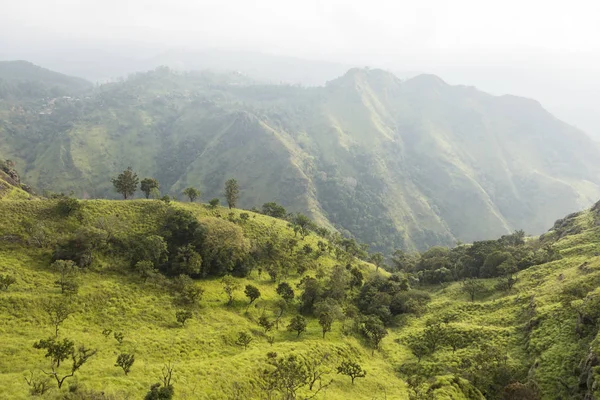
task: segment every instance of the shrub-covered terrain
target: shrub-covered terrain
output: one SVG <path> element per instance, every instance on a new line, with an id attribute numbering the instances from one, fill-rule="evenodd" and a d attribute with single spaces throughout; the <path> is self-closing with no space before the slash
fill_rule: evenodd
<path id="1" fill-rule="evenodd" d="M 80 201 L 60 195 L 53 199 L 0 200 L 0 387 L 3 398 L 123 399 L 127 398 L 236 399 L 518 399 L 595 398 L 600 272 L 600 219 L 597 207 L 566 217 L 540 238 L 525 238 L 520 232 L 483 244 L 463 245 L 453 249 L 434 248 L 419 255 L 396 253 L 394 273 L 384 271 L 377 256 L 370 257 L 374 265 L 361 260 L 368 257 L 356 242 L 317 228 L 299 216 L 284 220 L 249 211 L 168 200 Z M 263 213 L 283 216 L 276 204 L 266 204 Z"/>

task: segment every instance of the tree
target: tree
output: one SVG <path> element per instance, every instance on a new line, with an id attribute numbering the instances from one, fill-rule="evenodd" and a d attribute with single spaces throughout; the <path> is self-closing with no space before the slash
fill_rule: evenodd
<path id="1" fill-rule="evenodd" d="M 211 208 L 215 208 L 219 205 L 220 201 L 218 198 L 214 198 L 209 201 L 209 206 L 210 204 Z"/>
<path id="2" fill-rule="evenodd" d="M 137 175 L 133 172 L 131 167 L 129 167 L 120 174 L 119 174 L 117 178 L 112 178 L 111 181 L 115 188 L 116 192 L 122 194 L 125 200 L 130 197 L 133 196 L 137 188 L 139 181 Z"/>
<path id="3" fill-rule="evenodd" d="M 310 377 L 308 369 L 303 359 L 293 354 L 284 357 L 278 358 L 276 353 L 267 353 L 269 368 L 265 368 L 261 373 L 261 385 L 265 391 L 269 392 L 276 390 L 283 394 L 283 399 L 292 400 L 297 398 L 297 392 L 301 387 L 305 386 L 309 383 Z M 272 398 L 269 394 L 267 398 Z"/>
<path id="4" fill-rule="evenodd" d="M 261 296 L 260 290 L 256 287 L 252 285 L 246 285 L 244 293 L 248 297 L 250 301 L 248 305 L 248 307 L 257 299 Z"/>
<path id="5" fill-rule="evenodd" d="M 195 188 L 191 187 L 187 187 L 183 192 L 183 194 L 189 198 L 190 202 L 193 202 L 200 197 L 201 194 L 199 190 Z"/>
<path id="6" fill-rule="evenodd" d="M 151 386 L 149 391 L 144 398 L 144 400 L 171 400 L 174 395 L 174 389 L 172 385 L 168 386 L 163 386 L 162 387 L 160 383 L 156 383 Z"/>
<path id="7" fill-rule="evenodd" d="M 334 320 L 333 316 L 329 313 L 328 312 L 324 312 L 319 315 L 319 324 L 320 324 L 322 328 L 323 338 L 325 338 L 325 334 L 330 331 Z"/>
<path id="8" fill-rule="evenodd" d="M 163 366 L 162 371 L 162 383 L 157 383 L 152 385 L 149 391 L 144 398 L 144 400 L 169 400 L 173 398 L 174 394 L 174 388 L 172 384 L 172 378 L 174 371 L 174 366 L 170 363 L 168 363 Z"/>
<path id="9" fill-rule="evenodd" d="M 154 262 L 147 260 L 139 261 L 135 264 L 135 269 L 139 275 L 143 280 L 145 282 L 150 278 L 157 276 L 159 272 L 154 266 Z"/>
<path id="10" fill-rule="evenodd" d="M 176 316 L 177 322 L 183 326 L 184 326 L 186 321 L 192 318 L 192 312 L 189 310 L 180 310 L 176 312 Z"/>
<path id="11" fill-rule="evenodd" d="M 51 266 L 53 270 L 59 273 L 59 279 L 54 283 L 61 288 L 61 294 L 73 294 L 77 293 L 78 289 L 78 285 L 75 279 L 79 269 L 75 263 L 71 260 L 56 260 Z"/>
<path id="12" fill-rule="evenodd" d="M 312 221 L 306 216 L 298 212 L 293 218 L 291 223 L 295 233 L 299 232 L 303 240 L 306 235 L 308 235 L 309 231 L 314 225 Z"/>
<path id="13" fill-rule="evenodd" d="M 277 287 L 276 291 L 278 295 L 282 297 L 284 299 L 286 303 L 290 303 L 294 298 L 294 292 L 291 286 L 286 282 L 281 282 Z"/>
<path id="14" fill-rule="evenodd" d="M 0 291 L 4 291 L 8 290 L 9 286 L 10 286 L 16 282 L 16 279 L 12 276 L 11 276 L 7 274 L 5 275 L 0 275 Z"/>
<path id="15" fill-rule="evenodd" d="M 246 350 L 248 346 L 253 340 L 253 339 L 252 335 L 242 331 L 243 332 L 239 332 L 238 337 L 235 343 L 241 346 L 245 348 L 243 349 Z"/>
<path id="16" fill-rule="evenodd" d="M 297 337 L 299 337 L 301 333 L 305 331 L 307 326 L 307 323 L 304 317 L 298 315 L 292 318 L 292 319 L 288 325 L 287 330 L 291 332 L 295 332 L 297 333 Z"/>
<path id="17" fill-rule="evenodd" d="M 60 326 L 73 312 L 69 305 L 66 301 L 49 302 L 44 308 L 47 314 L 49 315 L 51 323 L 55 329 L 55 337 L 58 338 L 59 328 Z"/>
<path id="18" fill-rule="evenodd" d="M 465 337 L 461 333 L 458 329 L 448 329 L 444 337 L 445 344 L 446 344 L 452 348 L 453 354 L 458 348 L 462 348 L 466 343 Z"/>
<path id="19" fill-rule="evenodd" d="M 181 305 L 190 307 L 197 305 L 201 298 L 204 292 L 204 290 L 200 287 L 188 276 L 182 274 L 173 280 L 172 288 L 176 295 L 176 303 Z"/>
<path id="20" fill-rule="evenodd" d="M 259 317 L 258 324 L 260 326 L 263 328 L 265 333 L 266 333 L 271 330 L 274 326 L 274 322 L 270 321 L 267 316 L 263 315 Z"/>
<path id="21" fill-rule="evenodd" d="M 364 378 L 367 373 L 357 362 L 345 360 L 337 367 L 338 374 L 346 375 L 350 377 L 353 385 L 356 378 Z"/>
<path id="22" fill-rule="evenodd" d="M 434 322 L 427 325 L 423 332 L 423 336 L 422 338 L 423 342 L 428 348 L 431 353 L 435 352 L 440 344 L 445 342 L 447 331 L 446 327 L 442 324 L 438 322 Z"/>
<path id="23" fill-rule="evenodd" d="M 461 287 L 461 291 L 468 294 L 470 297 L 471 301 L 474 301 L 476 296 L 481 293 L 485 292 L 486 288 L 484 284 L 480 281 L 475 279 L 467 279 L 463 281 Z"/>
<path id="24" fill-rule="evenodd" d="M 235 208 L 239 197 L 239 188 L 238 184 L 236 180 L 232 178 L 226 181 L 225 186 L 225 192 L 224 194 L 227 202 L 230 209 Z"/>
<path id="25" fill-rule="evenodd" d="M 373 347 L 372 354 L 374 354 L 374 350 L 379 348 L 379 345 L 382 340 L 388 333 L 383 324 L 379 318 L 374 316 L 368 316 L 364 322 L 362 327 L 362 331 L 365 336 L 370 339 Z"/>
<path id="26" fill-rule="evenodd" d="M 123 332 L 115 332 L 114 331 L 113 336 L 115 339 L 119 344 L 122 344 L 125 336 Z"/>
<path id="27" fill-rule="evenodd" d="M 279 322 L 287 309 L 288 304 L 282 299 L 280 299 L 275 302 L 276 309 L 275 312 L 275 323 L 276 329 L 279 329 Z"/>
<path id="28" fill-rule="evenodd" d="M 227 275 L 223 277 L 221 281 L 223 288 L 224 291 L 228 297 L 228 300 L 227 305 L 231 305 L 233 302 L 233 298 L 235 291 L 239 290 L 240 286 L 238 282 L 230 275 Z"/>
<path id="29" fill-rule="evenodd" d="M 429 354 L 429 349 L 423 342 L 422 338 L 417 336 L 412 336 L 408 338 L 407 345 L 413 354 L 416 356 L 419 364 L 421 360 L 425 355 Z"/>
<path id="30" fill-rule="evenodd" d="M 116 362 L 114 366 L 117 367 L 121 367 L 127 376 L 135 360 L 135 358 L 134 354 L 122 353 L 118 355 Z"/>
<path id="31" fill-rule="evenodd" d="M 140 187 L 141 191 L 145 194 L 146 199 L 149 199 L 154 190 L 159 190 L 160 188 L 158 180 L 157 180 L 153 178 L 144 178 L 140 183 Z"/>
<path id="32" fill-rule="evenodd" d="M 73 376 L 90 358 L 96 354 L 97 350 L 88 349 L 82 346 L 76 349 L 74 342 L 68 339 L 63 339 L 63 341 L 58 341 L 54 338 L 48 338 L 50 339 L 37 341 L 33 346 L 35 349 L 42 349 L 47 351 L 45 357 L 50 359 L 51 365 L 51 372 L 42 371 L 47 375 L 55 378 L 59 389 L 61 388 L 65 380 Z M 60 373 L 60 367 L 61 363 L 69 358 L 73 361 L 68 372 Z"/>
<path id="33" fill-rule="evenodd" d="M 276 218 L 280 218 L 280 219 L 284 218 L 287 214 L 286 209 L 282 206 L 274 202 L 267 202 L 269 203 L 264 203 L 262 207 L 262 214 L 270 216 Z"/>
<path id="34" fill-rule="evenodd" d="M 350 289 L 356 288 L 360 288 L 361 287 L 363 283 L 364 277 L 362 273 L 359 268 L 355 267 L 352 267 L 350 271 L 350 282 L 349 280 Z"/>
<path id="35" fill-rule="evenodd" d="M 372 254 L 369 260 L 372 263 L 376 266 L 376 271 L 378 271 L 381 266 L 383 266 L 385 259 L 382 253 L 375 253 L 373 254 Z"/>
<path id="36" fill-rule="evenodd" d="M 178 248 L 175 257 L 172 261 L 171 273 L 190 275 L 197 275 L 201 273 L 202 263 L 202 256 L 196 251 L 196 247 L 192 244 L 188 244 Z"/>

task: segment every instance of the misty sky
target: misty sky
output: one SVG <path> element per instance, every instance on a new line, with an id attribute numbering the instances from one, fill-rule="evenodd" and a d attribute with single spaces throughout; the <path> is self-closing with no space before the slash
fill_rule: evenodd
<path id="1" fill-rule="evenodd" d="M 343 57 L 345 61 L 367 57 L 374 62 L 388 61 L 403 53 L 427 55 L 439 52 L 456 52 L 468 57 L 480 52 L 533 49 L 559 51 L 600 53 L 600 1 L 517 0 L 492 1 L 480 0 L 430 0 L 408 1 L 372 0 L 102 0 L 20 0 L 4 7 L 0 17 L 0 28 L 25 35 L 44 31 L 67 38 L 76 35 L 76 39 L 128 39 L 142 42 L 184 46 L 201 46 L 214 45 L 267 51 L 309 57 Z"/>
<path id="2" fill-rule="evenodd" d="M 152 58 L 173 48 L 189 51 L 206 48 L 254 51 L 335 62 L 348 66 L 383 67 L 405 77 L 412 73 L 435 73 L 450 83 L 472 85 L 494 94 L 508 93 L 535 98 L 559 117 L 600 138 L 600 112 L 596 111 L 600 88 L 600 0 L 418 0 L 164 0 L 0 0 L 4 3 L 0 13 L 0 59 L 27 59 L 52 69 L 93 79 L 120 76 L 150 66 L 138 60 Z"/>

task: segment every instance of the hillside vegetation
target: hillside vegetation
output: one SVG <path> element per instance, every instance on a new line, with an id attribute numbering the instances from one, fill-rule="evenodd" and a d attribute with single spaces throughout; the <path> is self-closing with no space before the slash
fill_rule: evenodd
<path id="1" fill-rule="evenodd" d="M 494 97 L 469 87 L 451 86 L 436 77 L 423 75 L 404 82 L 382 70 L 354 69 L 323 87 L 309 88 L 256 84 L 240 74 L 175 73 L 163 67 L 116 83 L 105 84 L 82 93 L 76 84 L 71 90 L 78 95 L 32 97 L 20 94 L 0 95 L 0 154 L 15 161 L 29 184 L 36 188 L 75 193 L 79 198 L 101 198 L 114 196 L 107 178 L 130 166 L 141 175 L 159 179 L 163 193 L 178 195 L 185 186 L 199 187 L 207 199 L 219 196 L 225 180 L 233 175 L 241 184 L 241 206 L 248 208 L 271 200 L 307 216 L 390 255 L 396 249 L 412 250 L 496 237 L 520 229 L 536 234 L 544 231 L 557 217 L 588 206 L 600 196 L 599 150 L 584 134 L 554 118 L 535 101 L 509 96 Z"/>
<path id="2" fill-rule="evenodd" d="M 0 350 L 0 386 L 4 398 L 18 399 L 43 390 L 45 398 L 143 398 L 155 382 L 154 396 L 174 388 L 175 398 L 202 399 L 321 399 L 519 399 L 594 398 L 597 375 L 598 287 L 600 283 L 599 207 L 558 220 L 552 230 L 538 239 L 526 239 L 518 232 L 493 241 L 448 249 L 434 248 L 420 255 L 397 253 L 395 259 L 404 272 L 390 274 L 355 257 L 366 257 L 354 242 L 318 229 L 295 229 L 289 222 L 246 211 L 198 204 L 149 200 L 119 201 L 97 200 L 80 201 L 60 196 L 54 200 L 4 200 L 0 202 L 0 331 L 4 340 Z M 56 379 L 43 373 L 52 371 L 51 355 L 43 346 L 72 339 L 74 360 L 91 355 L 58 390 Z M 350 377 L 336 373 L 345 363 L 358 363 L 359 377 L 352 383 Z M 474 265 L 468 272 L 461 267 L 446 276 L 443 271 L 460 251 L 460 266 Z M 69 374 L 72 362 L 68 356 L 57 369 L 59 378 Z M 133 354 L 135 360 L 127 374 L 116 362 Z M 62 306 L 67 312 L 63 323 L 51 323 Z M 484 256 L 480 264 L 468 264 L 477 254 Z M 508 253 L 513 259 L 498 259 L 497 251 Z"/>

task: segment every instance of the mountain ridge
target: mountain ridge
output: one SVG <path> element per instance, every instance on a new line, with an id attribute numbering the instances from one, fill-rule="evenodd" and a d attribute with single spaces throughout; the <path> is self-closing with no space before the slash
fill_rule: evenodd
<path id="1" fill-rule="evenodd" d="M 536 101 L 507 96 L 493 96 L 469 87 L 448 85 L 439 77 L 425 74 L 405 81 L 384 70 L 355 68 L 324 86 L 311 88 L 257 84 L 235 74 L 222 75 L 204 72 L 175 72 L 161 68 L 114 83 L 98 86 L 81 99 L 59 103 L 50 119 L 35 115 L 36 106 L 19 119 L 13 111 L 5 111 L 1 128 L 14 133 L 0 140 L 0 151 L 21 163 L 27 181 L 43 189 L 52 180 L 55 188 L 64 191 L 75 190 L 79 196 L 112 197 L 109 177 L 130 165 L 142 175 L 158 177 L 164 191 L 176 195 L 188 185 L 199 187 L 208 198 L 221 196 L 220 189 L 227 178 L 235 175 L 242 187 L 241 205 L 248 208 L 274 200 L 293 210 L 307 213 L 314 219 L 391 254 L 395 248 L 412 249 L 499 236 L 520 228 L 539 234 L 557 217 L 591 204 L 600 194 L 599 148 L 582 132 L 554 118 Z M 35 143 L 52 143 L 37 149 L 25 140 L 33 136 Z M 23 119 L 38 131 L 34 136 L 24 128 Z"/>

